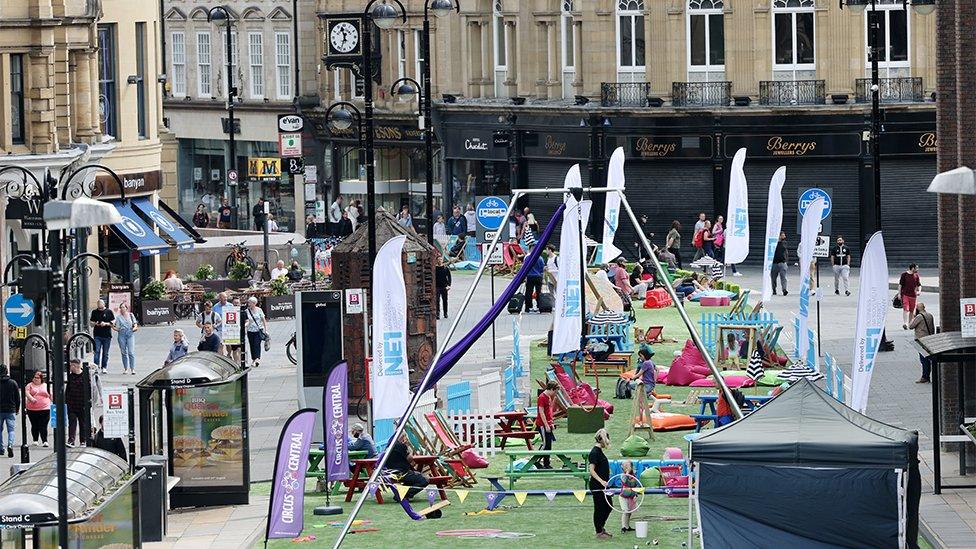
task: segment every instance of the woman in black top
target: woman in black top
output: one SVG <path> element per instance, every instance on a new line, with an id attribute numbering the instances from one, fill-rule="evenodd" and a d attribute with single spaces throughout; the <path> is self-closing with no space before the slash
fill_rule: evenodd
<path id="1" fill-rule="evenodd" d="M 605 524 L 612 511 L 611 495 L 604 491 L 608 485 L 610 474 L 609 462 L 603 450 L 609 448 L 610 438 L 606 429 L 602 428 L 596 432 L 595 437 L 596 444 L 591 450 L 588 457 L 588 468 L 590 476 L 589 485 L 594 504 L 593 521 L 597 539 L 608 539 L 613 536 L 605 530 Z"/>

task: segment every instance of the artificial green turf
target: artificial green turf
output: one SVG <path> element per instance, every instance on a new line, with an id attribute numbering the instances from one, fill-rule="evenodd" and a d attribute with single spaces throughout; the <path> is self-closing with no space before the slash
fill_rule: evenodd
<path id="1" fill-rule="evenodd" d="M 465 517 L 464 512 L 476 512 L 485 508 L 484 493 L 471 492 L 462 505 L 454 494 L 447 495 L 451 501 L 442 519 L 416 522 L 410 520 L 390 497 L 383 506 L 371 499 L 366 502 L 358 518 L 371 521 L 365 528 L 379 528 L 378 532 L 355 534 L 347 537 L 344 547 L 476 547 L 529 544 L 556 547 L 633 547 L 657 539 L 660 547 L 680 548 L 687 538 L 688 499 L 647 494 L 632 520 L 650 520 L 647 540 L 638 540 L 634 533 L 620 534 L 620 512 L 613 512 L 607 524 L 607 530 L 615 534 L 611 541 L 596 541 L 592 524 L 592 499 L 588 494 L 582 504 L 571 495 L 558 496 L 552 504 L 543 496 L 530 496 L 521 507 L 511 495 L 503 501 L 504 514 Z M 664 336 L 675 341 L 655 346 L 657 364 L 666 366 L 670 364 L 673 351 L 680 349 L 687 338 L 687 333 L 675 308 L 652 310 L 636 308 L 638 326 L 665 325 Z M 615 412 L 606 425 L 613 443 L 607 452 L 609 459 L 621 459 L 618 446 L 628 435 L 632 400 L 613 400 L 616 376 L 602 375 L 599 380 L 602 398 L 615 404 Z M 311 509 L 325 503 L 324 495 L 310 492 L 306 496 L 306 525 L 304 533 L 318 539 L 300 545 L 312 547 L 330 547 L 338 534 L 339 528 L 323 525 L 347 518 L 347 514 L 336 517 L 312 517 Z M 488 528 L 535 534 L 535 539 L 525 540 L 440 538 L 435 535 L 438 530 Z M 557 420 L 555 449 L 587 449 L 593 446 L 593 434 L 571 434 L 566 432 L 566 419 Z M 678 447 L 687 453 L 687 443 L 682 437 L 690 431 L 655 433 L 647 458 L 659 459 L 666 447 Z M 516 482 L 516 489 L 581 489 L 583 482 L 574 478 L 559 479 L 524 479 Z M 672 394 L 674 404 L 664 406 L 664 410 L 685 413 L 697 413 L 698 405 L 681 405 L 690 389 L 682 387 L 661 387 L 659 391 Z M 544 379 L 544 371 L 549 361 L 544 348 L 533 342 L 530 353 L 531 379 Z M 509 459 L 500 453 L 490 459 L 490 468 L 476 471 L 479 480 L 489 476 L 500 476 L 507 487 L 504 471 Z M 693 321 L 697 322 L 702 311 L 698 305 L 690 303 L 687 310 Z M 275 540 L 269 544 L 273 547 L 296 547 L 290 540 Z M 254 485 L 255 492 L 268 493 L 270 484 L 265 483 Z M 422 493 L 416 499 L 415 510 L 426 506 Z M 475 490 L 490 490 L 487 481 L 481 481 Z M 335 500 L 331 501 L 349 510 L 353 504 Z M 725 308 L 709 308 L 708 312 L 722 312 Z M 535 383 L 530 391 L 534 405 Z M 596 386 L 596 379 L 589 375 L 590 384 Z M 314 483 L 308 482 L 308 490 L 313 489 Z"/>

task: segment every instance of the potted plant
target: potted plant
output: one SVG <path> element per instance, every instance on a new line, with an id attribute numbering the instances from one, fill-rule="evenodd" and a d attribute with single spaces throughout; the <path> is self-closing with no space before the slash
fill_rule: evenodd
<path id="1" fill-rule="evenodd" d="M 162 282 L 154 279 L 144 285 L 140 294 L 140 319 L 142 323 L 148 325 L 174 321 L 173 301 L 166 298 L 166 289 Z"/>
<path id="2" fill-rule="evenodd" d="M 218 277 L 214 268 L 211 264 L 201 264 L 197 270 L 194 275 L 195 279 L 199 281 L 215 280 Z"/>
<path id="3" fill-rule="evenodd" d="M 244 262 L 236 262 L 230 270 L 229 275 L 230 280 L 239 281 L 245 281 L 250 279 L 252 275 L 252 270 L 251 266 Z"/>
<path id="4" fill-rule="evenodd" d="M 283 278 L 278 278 L 271 281 L 270 285 L 271 295 L 265 298 L 265 312 L 269 318 L 273 318 L 294 317 L 294 298 Z"/>

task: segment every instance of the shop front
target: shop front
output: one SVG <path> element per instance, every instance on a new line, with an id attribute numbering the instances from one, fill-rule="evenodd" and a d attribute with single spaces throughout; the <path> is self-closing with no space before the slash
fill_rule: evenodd
<path id="1" fill-rule="evenodd" d="M 882 166 L 881 170 L 883 234 L 890 268 L 903 269 L 910 263 L 915 262 L 925 266 L 935 266 L 938 262 L 938 243 L 936 219 L 937 194 L 927 192 L 928 186 L 937 173 L 936 152 L 937 141 L 934 127 L 910 122 L 893 121 L 885 126 L 892 129 L 882 135 Z"/>
<path id="2" fill-rule="evenodd" d="M 426 229 L 426 190 L 427 182 L 424 137 L 424 132 L 418 128 L 417 120 L 378 116 L 374 124 L 375 194 L 376 205 L 396 215 L 405 204 L 409 207 L 415 230 L 422 234 Z M 340 194 L 347 205 L 356 200 L 362 201 L 365 216 L 371 214 L 365 210 L 367 183 L 364 152 L 359 142 L 355 127 L 345 131 L 331 130 L 324 119 L 324 113 L 304 113 L 310 121 L 315 137 L 323 147 L 323 164 L 314 169 L 328 190 L 320 204 L 307 204 L 308 213 L 314 213 L 319 223 L 325 222 L 329 204 Z M 434 172 L 433 190 L 435 215 L 442 210 L 442 166 L 440 146 L 434 142 Z"/>
<path id="3" fill-rule="evenodd" d="M 580 173 L 583 186 L 588 186 L 590 180 L 589 159 L 590 155 L 589 132 L 584 128 L 583 132 L 557 131 L 530 128 L 520 129 L 520 164 L 524 174 L 521 178 L 527 188 L 534 189 L 544 188 L 559 189 L 563 188 L 567 172 L 575 164 L 580 164 Z M 557 192 L 550 194 L 527 196 L 519 206 L 530 207 L 541 228 L 547 225 L 553 213 L 563 201 L 563 193 Z"/>

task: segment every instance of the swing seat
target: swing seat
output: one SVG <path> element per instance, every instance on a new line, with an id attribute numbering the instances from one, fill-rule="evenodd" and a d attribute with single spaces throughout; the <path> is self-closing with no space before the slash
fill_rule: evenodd
<path id="1" fill-rule="evenodd" d="M 441 500 L 424 509 L 417 511 L 417 514 L 428 519 L 441 518 L 442 514 L 441 508 L 442 509 L 450 505 L 450 500 Z"/>

